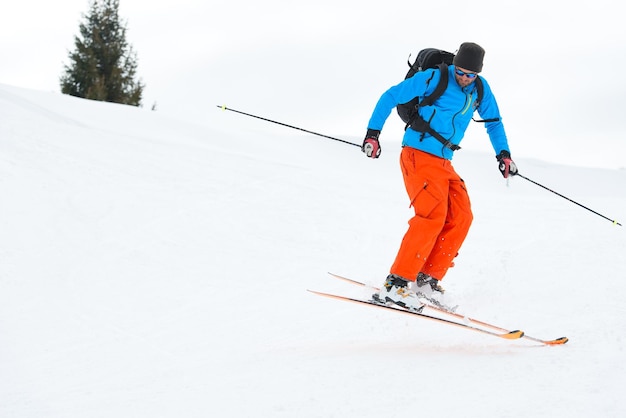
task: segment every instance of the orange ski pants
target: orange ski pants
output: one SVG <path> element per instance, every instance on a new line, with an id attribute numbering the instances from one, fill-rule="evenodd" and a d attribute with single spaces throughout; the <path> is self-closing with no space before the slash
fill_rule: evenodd
<path id="1" fill-rule="evenodd" d="M 463 181 L 454 170 L 450 161 L 410 147 L 404 147 L 401 153 L 400 162 L 405 185 L 415 216 L 408 221 L 409 227 L 404 236 L 399 251 L 389 272 L 414 282 L 418 273 L 422 272 L 440 280 L 444 277 L 448 269 L 453 266 L 453 261 L 466 237 L 473 219 L 469 197 Z"/>

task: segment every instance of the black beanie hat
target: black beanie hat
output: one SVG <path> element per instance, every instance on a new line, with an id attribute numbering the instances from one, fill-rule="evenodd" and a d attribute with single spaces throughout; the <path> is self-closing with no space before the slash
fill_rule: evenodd
<path id="1" fill-rule="evenodd" d="M 460 47 L 453 60 L 453 65 L 478 73 L 482 71 L 483 59 L 485 52 L 483 48 L 477 44 L 469 42 L 464 42 Z"/>

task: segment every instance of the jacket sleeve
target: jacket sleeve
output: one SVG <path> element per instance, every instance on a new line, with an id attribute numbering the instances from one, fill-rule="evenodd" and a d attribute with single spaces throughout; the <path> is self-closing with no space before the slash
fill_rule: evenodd
<path id="1" fill-rule="evenodd" d="M 383 127 L 392 110 L 399 104 L 406 103 L 418 96 L 425 96 L 428 92 L 430 86 L 436 86 L 439 81 L 440 71 L 432 69 L 425 71 L 416 73 L 413 77 L 405 80 L 387 90 L 379 99 L 368 123 L 368 129 L 382 130 Z M 432 91 L 434 87 L 430 87 Z"/>
<path id="2" fill-rule="evenodd" d="M 492 119 L 499 119 L 494 122 L 486 122 L 485 127 L 489 136 L 491 143 L 496 155 L 500 153 L 503 150 L 510 151 L 507 138 L 495 97 L 493 94 L 489 85 L 484 78 L 481 77 L 483 84 L 483 98 L 477 110 L 481 118 L 485 120 Z"/>

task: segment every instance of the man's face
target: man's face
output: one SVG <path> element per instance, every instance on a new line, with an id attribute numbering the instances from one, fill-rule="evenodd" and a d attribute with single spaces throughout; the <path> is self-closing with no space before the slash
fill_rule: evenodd
<path id="1" fill-rule="evenodd" d="M 457 82 L 461 87 L 465 87 L 472 83 L 477 78 L 477 73 L 468 70 L 461 67 L 455 66 L 455 77 Z"/>

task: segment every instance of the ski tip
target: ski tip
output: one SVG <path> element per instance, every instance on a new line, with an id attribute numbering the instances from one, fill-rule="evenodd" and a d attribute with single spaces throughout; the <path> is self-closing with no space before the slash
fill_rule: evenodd
<path id="1" fill-rule="evenodd" d="M 570 340 L 566 337 L 561 337 L 554 340 L 547 341 L 543 342 L 547 345 L 562 345 L 568 342 Z"/>
<path id="2" fill-rule="evenodd" d="M 508 332 L 510 333 L 501 334 L 502 339 L 503 338 L 512 340 L 513 339 L 519 339 L 523 337 L 524 336 L 524 332 L 520 330 L 515 330 L 513 331 Z"/>

